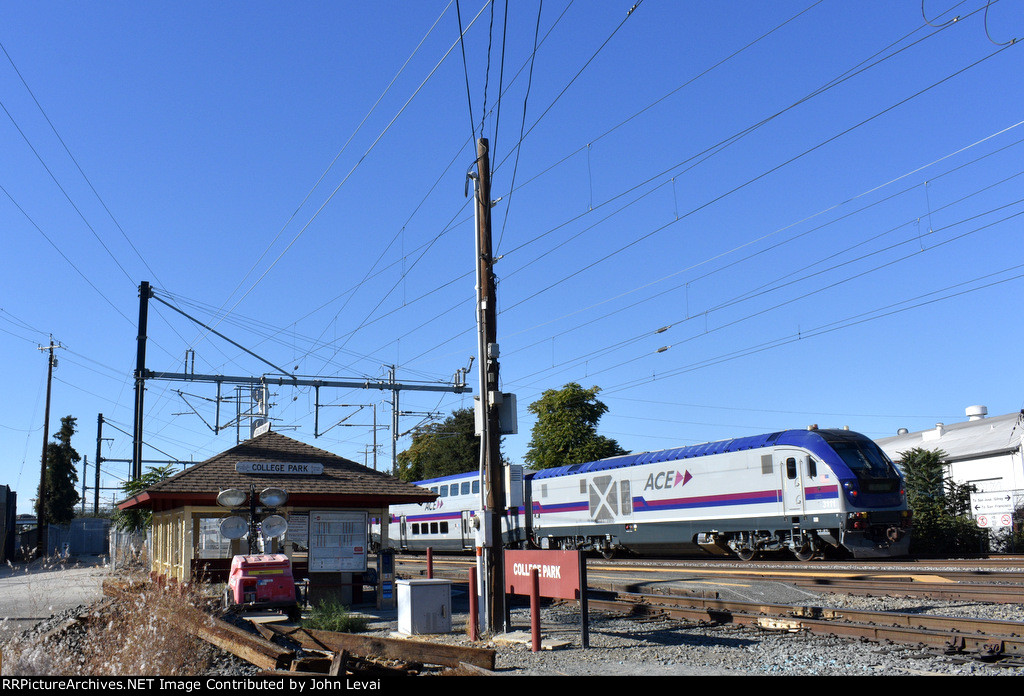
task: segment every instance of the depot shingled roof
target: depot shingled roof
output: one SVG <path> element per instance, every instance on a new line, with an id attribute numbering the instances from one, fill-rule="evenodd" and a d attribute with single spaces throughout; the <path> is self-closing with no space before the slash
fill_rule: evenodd
<path id="1" fill-rule="evenodd" d="M 119 509 L 142 508 L 163 510 L 190 505 L 215 505 L 218 492 L 227 488 L 262 489 L 268 487 L 284 488 L 289 494 L 288 506 L 379 507 L 391 504 L 433 501 L 437 496 L 427 490 L 273 431 L 268 431 L 162 481 L 119 504 Z M 271 464 L 309 464 L 322 466 L 271 466 Z"/>

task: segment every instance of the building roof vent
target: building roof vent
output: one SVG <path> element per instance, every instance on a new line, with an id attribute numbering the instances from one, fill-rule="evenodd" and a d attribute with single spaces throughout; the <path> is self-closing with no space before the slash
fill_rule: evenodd
<path id="1" fill-rule="evenodd" d="M 939 440 L 945 433 L 945 428 L 943 423 L 936 423 L 935 429 L 924 431 L 922 434 L 922 440 L 926 441 Z"/>
<path id="2" fill-rule="evenodd" d="M 976 406 L 971 406 L 966 409 L 966 415 L 970 421 L 974 421 L 984 419 L 988 414 L 988 410 L 986 406 L 982 405 L 974 405 Z"/>

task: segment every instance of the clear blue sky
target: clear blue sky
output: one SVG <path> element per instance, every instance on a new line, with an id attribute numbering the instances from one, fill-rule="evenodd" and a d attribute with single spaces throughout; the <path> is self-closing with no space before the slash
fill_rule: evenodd
<path id="1" fill-rule="evenodd" d="M 22 513 L 35 498 L 42 447 L 46 362 L 39 346 L 58 341 L 49 432 L 69 413 L 78 419 L 77 450 L 95 462 L 97 414 L 105 416 L 103 457 L 130 458 L 139 282 L 150 281 L 158 296 L 269 361 L 302 376 L 382 378 L 393 364 L 400 382 L 448 380 L 475 355 L 473 221 L 464 188 L 480 135 L 492 144 L 502 389 L 518 395 L 519 434 L 505 439 L 506 455 L 522 463 L 533 421 L 526 407 L 546 391 L 573 381 L 603 389 L 601 431 L 634 452 L 810 425 L 847 426 L 876 438 L 963 419 L 966 406 L 984 403 L 994 415 L 1021 410 L 1022 173 L 1024 169 L 1024 48 L 1009 41 L 1024 35 L 1024 0 L 903 0 L 734 2 L 616 1 L 431 2 L 40 2 L 6 4 L 0 35 L 0 217 L 4 237 L 0 285 L 0 342 L 6 375 L 0 409 L 0 482 L 16 488 Z M 205 459 L 235 444 L 235 429 L 214 434 L 214 386 L 152 380 L 146 393 L 146 459 Z M 260 375 L 269 367 L 157 302 L 150 311 L 148 368 L 179 372 L 190 349 L 197 374 Z M 338 406 L 322 409 L 320 438 L 313 438 L 314 394 L 307 388 L 274 388 L 271 415 L 281 432 L 360 462 L 369 461 L 371 411 Z M 401 431 L 473 403 L 467 395 L 403 392 Z M 388 392 L 324 390 L 325 404 L 375 404 L 380 426 L 391 422 Z M 118 485 L 129 465 L 110 462 L 102 485 Z M 390 432 L 380 429 L 379 467 L 390 467 Z M 221 425 L 233 418 L 235 404 L 224 402 Z"/>

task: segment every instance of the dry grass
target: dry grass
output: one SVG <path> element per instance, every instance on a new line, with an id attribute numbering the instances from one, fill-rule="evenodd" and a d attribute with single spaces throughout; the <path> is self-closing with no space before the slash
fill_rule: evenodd
<path id="1" fill-rule="evenodd" d="M 207 674 L 220 653 L 207 643 L 191 635 L 180 626 L 164 618 L 184 603 L 203 607 L 209 600 L 209 587 L 204 585 L 167 589 L 141 578 L 126 583 L 122 575 L 121 584 L 128 587 L 76 616 L 62 617 L 57 626 L 46 626 L 47 631 L 11 641 L 4 647 L 3 675 L 98 676 L 191 676 Z"/>

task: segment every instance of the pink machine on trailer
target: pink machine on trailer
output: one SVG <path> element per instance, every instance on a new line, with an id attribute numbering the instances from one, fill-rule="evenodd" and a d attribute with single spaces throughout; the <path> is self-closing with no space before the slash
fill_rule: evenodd
<path id="1" fill-rule="evenodd" d="M 260 555 L 238 555 L 233 557 L 225 594 L 225 606 L 258 609 L 285 609 L 290 615 L 298 610 L 295 587 L 290 559 L 285 554 L 262 554 Z"/>

